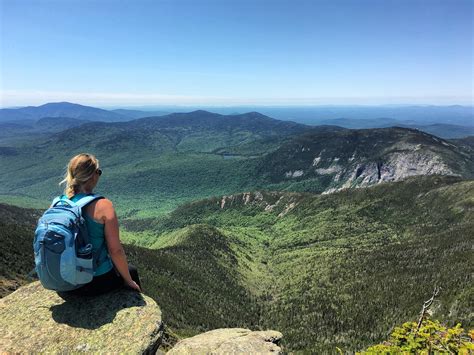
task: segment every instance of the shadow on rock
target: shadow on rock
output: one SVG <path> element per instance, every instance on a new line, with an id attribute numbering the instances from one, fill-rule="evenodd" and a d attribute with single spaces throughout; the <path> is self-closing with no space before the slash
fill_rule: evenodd
<path id="1" fill-rule="evenodd" d="M 123 289 L 92 297 L 79 296 L 66 293 L 57 293 L 64 301 L 62 304 L 51 306 L 52 317 L 57 323 L 66 324 L 73 327 L 88 329 L 96 329 L 108 323 L 112 323 L 119 311 L 126 308 L 135 307 L 140 307 L 146 304 L 142 296 L 139 292 Z"/>

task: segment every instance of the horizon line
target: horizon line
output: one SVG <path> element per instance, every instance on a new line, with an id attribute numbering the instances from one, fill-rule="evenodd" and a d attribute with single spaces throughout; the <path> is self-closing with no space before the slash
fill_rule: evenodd
<path id="1" fill-rule="evenodd" d="M 169 108 L 197 108 L 201 107 L 206 108 L 221 108 L 256 107 L 279 108 L 300 108 L 305 107 L 310 108 L 351 107 L 411 107 L 452 107 L 456 106 L 465 107 L 474 107 L 474 102 L 464 103 L 460 102 L 446 103 L 440 103 L 428 102 L 424 103 L 414 102 L 401 102 L 379 103 L 221 103 L 217 104 L 207 103 L 197 103 L 193 104 L 185 103 L 157 103 L 135 104 L 116 104 L 112 103 L 104 104 L 92 104 L 75 101 L 53 101 L 55 100 L 41 103 L 29 104 L 21 104 L 4 106 L 0 104 L 0 109 L 19 109 L 29 107 L 38 107 L 50 104 L 70 104 L 98 108 L 106 110 L 121 109 L 146 109 Z"/>
<path id="2" fill-rule="evenodd" d="M 164 108 L 232 108 L 246 107 L 250 108 L 254 107 L 279 108 L 335 108 L 350 107 L 354 108 L 358 107 L 362 108 L 389 107 L 399 108 L 406 107 L 453 107 L 457 106 L 462 107 L 474 107 L 474 103 L 448 103 L 444 104 L 436 103 L 419 103 L 411 102 L 389 103 L 347 103 L 343 104 L 331 103 L 325 103 L 287 104 L 269 104 L 250 103 L 234 104 L 180 104 L 164 103 L 150 104 L 125 104 L 121 105 L 113 104 L 91 104 L 67 101 L 51 101 L 38 104 L 28 104 L 8 106 L 0 105 L 0 109 L 20 109 L 28 107 L 39 107 L 48 104 L 54 104 L 65 103 L 108 110 L 122 109 L 141 110 Z"/>
<path id="3" fill-rule="evenodd" d="M 286 106 L 359 106 L 416 105 L 449 106 L 457 105 L 466 106 L 474 106 L 474 97 L 470 95 L 435 95 L 413 96 L 380 96 L 375 95 L 357 96 L 352 95 L 330 96 L 282 97 L 239 97 L 180 95 L 176 95 L 152 93 L 115 93 L 93 92 L 66 92 L 34 90 L 30 91 L 12 90 L 2 90 L 0 94 L 0 108 L 16 108 L 28 106 L 39 106 L 46 103 L 59 102 L 67 102 L 76 103 L 87 106 L 102 107 L 122 107 L 167 106 L 190 107 L 202 106 L 213 107 L 260 106 L 273 106 L 277 107 Z"/>

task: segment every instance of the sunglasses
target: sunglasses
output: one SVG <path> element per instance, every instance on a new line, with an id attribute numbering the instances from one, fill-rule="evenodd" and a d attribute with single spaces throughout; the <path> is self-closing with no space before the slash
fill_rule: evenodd
<path id="1" fill-rule="evenodd" d="M 96 172 L 99 176 L 102 175 L 102 170 L 101 169 L 97 169 Z"/>

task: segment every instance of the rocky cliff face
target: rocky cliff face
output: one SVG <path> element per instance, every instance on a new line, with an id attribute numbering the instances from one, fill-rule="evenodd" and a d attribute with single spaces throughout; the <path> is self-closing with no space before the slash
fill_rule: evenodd
<path id="1" fill-rule="evenodd" d="M 380 161 L 359 161 L 354 164 L 349 164 L 348 168 L 341 168 L 334 177 L 334 182 L 340 186 L 328 189 L 326 193 L 346 188 L 355 187 L 364 187 L 383 182 L 398 181 L 411 176 L 424 175 L 445 175 L 460 176 L 461 174 L 450 168 L 444 160 L 433 152 L 429 151 L 419 151 L 419 147 L 414 146 L 410 148 L 406 147 L 404 151 L 395 151 L 388 153 Z"/>
<path id="2" fill-rule="evenodd" d="M 288 185 L 295 187 L 299 185 L 304 186 L 305 181 L 317 186 L 316 192 L 331 192 L 346 188 L 363 187 L 390 181 L 398 181 L 415 175 L 450 175 L 471 178 L 474 174 L 474 162 L 471 154 L 465 147 L 416 130 L 400 128 L 387 128 L 388 129 L 352 130 L 308 133 L 297 137 L 283 145 L 279 149 L 263 158 L 260 167 L 260 174 L 274 183 Z"/>

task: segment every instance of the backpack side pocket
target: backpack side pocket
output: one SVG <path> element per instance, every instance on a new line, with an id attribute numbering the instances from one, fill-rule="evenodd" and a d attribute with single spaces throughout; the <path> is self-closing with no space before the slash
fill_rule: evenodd
<path id="1" fill-rule="evenodd" d="M 88 244 L 83 247 L 78 249 L 77 253 L 76 262 L 76 284 L 83 284 L 91 282 L 93 278 L 94 274 L 93 265 L 93 261 L 92 244 Z"/>

